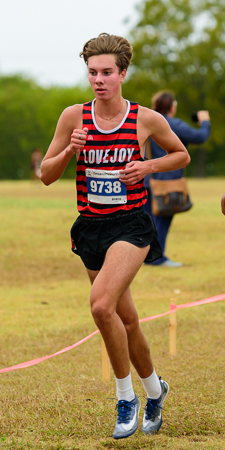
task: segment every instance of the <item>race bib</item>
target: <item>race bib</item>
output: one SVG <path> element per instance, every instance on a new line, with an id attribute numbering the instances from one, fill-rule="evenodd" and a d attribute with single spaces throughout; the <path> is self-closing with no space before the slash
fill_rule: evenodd
<path id="1" fill-rule="evenodd" d="M 123 204 L 127 203 L 127 196 L 126 185 L 119 180 L 119 170 L 108 171 L 104 170 L 86 169 L 85 174 L 86 172 L 87 185 L 88 201 L 95 203 L 106 204 Z"/>

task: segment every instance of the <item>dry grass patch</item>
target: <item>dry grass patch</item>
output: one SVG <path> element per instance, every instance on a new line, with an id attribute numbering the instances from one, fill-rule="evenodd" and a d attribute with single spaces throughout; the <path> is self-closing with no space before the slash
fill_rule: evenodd
<path id="1" fill-rule="evenodd" d="M 169 339 L 169 317 L 143 323 L 142 327 L 148 339 L 157 371 L 170 383 L 170 394 L 165 402 L 164 421 L 159 434 L 155 436 L 143 436 L 140 429 L 129 439 L 117 442 L 111 438 L 116 414 L 115 386 L 113 376 L 109 382 L 104 383 L 101 378 L 101 350 L 99 334 L 75 349 L 30 368 L 1 374 L 0 413 L 0 449 L 92 450 L 111 449 L 125 449 L 224 450 L 224 436 L 225 410 L 223 396 L 225 380 L 224 321 L 225 301 L 178 311 L 177 356 L 172 358 L 168 353 Z M 0 294 L 1 339 L 0 360 L 1 368 L 53 353 L 78 341 L 96 330 L 89 309 L 89 299 L 90 285 L 81 262 L 70 250 L 69 230 L 77 215 L 75 201 L 75 183 L 61 181 L 48 188 L 28 182 L 0 182 L 1 225 L 0 238 L 1 249 L 0 260 L 1 277 Z M 220 198 L 224 190 L 224 180 L 190 180 L 189 184 L 195 206 L 189 213 L 175 216 L 168 241 L 168 253 L 170 257 L 184 262 L 184 267 L 176 269 L 142 266 L 132 285 L 133 295 L 141 318 L 167 311 L 172 300 L 180 304 L 224 293 L 225 220 L 220 211 Z M 137 376 L 132 369 L 135 390 L 141 398 L 141 420 L 145 403 L 143 388 Z"/>

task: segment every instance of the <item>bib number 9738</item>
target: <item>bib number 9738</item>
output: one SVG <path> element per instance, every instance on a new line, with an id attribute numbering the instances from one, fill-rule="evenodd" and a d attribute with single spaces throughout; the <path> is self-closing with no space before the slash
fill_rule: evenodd
<path id="1" fill-rule="evenodd" d="M 119 171 L 110 171 L 90 169 L 86 169 L 87 188 L 88 196 L 88 201 L 96 203 L 109 204 L 123 204 L 127 202 L 126 186 L 119 179 Z"/>
<path id="2" fill-rule="evenodd" d="M 93 179 L 90 182 L 90 186 L 92 194 L 93 193 L 98 193 L 100 194 L 105 192 L 107 194 L 115 193 L 116 194 L 121 193 L 122 190 L 120 181 L 97 181 Z"/>

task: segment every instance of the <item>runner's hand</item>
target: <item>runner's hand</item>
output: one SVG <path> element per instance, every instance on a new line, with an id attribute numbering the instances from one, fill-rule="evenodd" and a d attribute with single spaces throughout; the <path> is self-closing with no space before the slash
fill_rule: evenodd
<path id="1" fill-rule="evenodd" d="M 144 162 L 136 161 L 129 162 L 131 163 L 126 164 L 125 169 L 121 170 L 120 173 L 120 181 L 124 183 L 126 185 L 134 185 L 136 184 L 145 177 L 146 173 L 145 166 Z"/>
<path id="2" fill-rule="evenodd" d="M 84 129 L 74 129 L 71 136 L 70 145 L 70 152 L 71 150 L 73 154 L 79 154 L 81 149 L 83 148 L 86 142 L 87 132 L 88 134 L 88 128 L 85 127 Z"/>

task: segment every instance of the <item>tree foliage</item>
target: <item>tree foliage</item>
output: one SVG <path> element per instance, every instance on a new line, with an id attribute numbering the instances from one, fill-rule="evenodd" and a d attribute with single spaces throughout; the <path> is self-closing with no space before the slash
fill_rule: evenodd
<path id="1" fill-rule="evenodd" d="M 76 87 L 72 88 L 65 88 L 53 87 L 45 89 L 37 85 L 33 80 L 27 79 L 18 75 L 6 77 L 0 77 L 0 153 L 1 157 L 0 168 L 0 179 L 13 179 L 30 178 L 31 170 L 31 155 L 34 148 L 39 147 L 45 153 L 52 139 L 59 116 L 66 107 L 75 103 L 82 103 L 93 98 L 93 92 L 89 89 L 84 89 Z M 70 164 L 64 175 L 70 177 L 75 175 L 75 165 Z"/>
<path id="2" fill-rule="evenodd" d="M 209 175 L 225 175 L 224 143 L 225 139 L 225 128 L 223 122 L 223 111 L 225 104 L 225 86 L 224 82 L 225 60 L 225 4 L 223 0 L 149 0 L 141 2 L 137 7 L 139 16 L 138 22 L 128 37 L 134 49 L 133 62 L 128 73 L 128 79 L 123 85 L 123 96 L 151 108 L 151 98 L 154 93 L 163 89 L 174 90 L 178 104 L 178 116 L 191 123 L 191 112 L 203 109 L 209 110 L 212 123 L 212 133 L 208 142 L 203 146 L 190 150 L 192 162 L 187 169 L 187 174 L 195 175 L 198 166 Z M 72 104 L 85 102 L 94 98 L 91 89 L 77 86 L 72 88 L 52 87 L 45 90 L 35 82 L 19 75 L 0 77 L 0 179 L 30 178 L 31 153 L 35 147 L 39 147 L 45 153 L 52 139 L 58 119 L 63 109 Z M 69 164 L 63 176 L 72 177 L 75 173 L 74 164 Z M 206 160 L 198 158 L 203 155 Z"/>
<path id="3" fill-rule="evenodd" d="M 174 92 L 178 101 L 178 116 L 190 122 L 191 112 L 203 109 L 209 110 L 212 122 L 212 136 L 205 146 L 210 153 L 208 159 L 212 169 L 214 162 L 214 174 L 218 173 L 222 168 L 225 174 L 225 158 L 223 157 L 225 136 L 225 129 L 223 123 L 222 113 L 225 103 L 225 86 L 224 82 L 225 60 L 225 4 L 223 0 L 148 0 L 143 2 L 138 6 L 139 16 L 139 21 L 131 33 L 130 39 L 134 52 L 129 85 L 125 85 L 124 93 L 129 90 L 140 103 L 146 106 L 151 106 L 151 98 L 154 93 L 163 89 L 170 89 Z"/>

